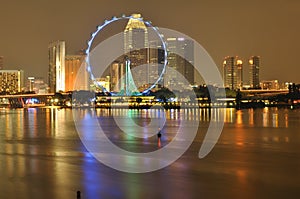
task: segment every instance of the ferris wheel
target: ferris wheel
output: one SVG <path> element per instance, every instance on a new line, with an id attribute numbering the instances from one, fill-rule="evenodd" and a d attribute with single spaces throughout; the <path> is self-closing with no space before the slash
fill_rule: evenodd
<path id="1" fill-rule="evenodd" d="M 163 64 L 160 74 L 158 74 L 158 78 L 150 84 L 141 93 L 141 94 L 145 94 L 149 92 L 152 89 L 160 82 L 161 82 L 166 71 L 167 62 L 168 54 L 167 49 L 167 45 L 164 39 L 164 36 L 159 32 L 159 28 L 152 25 L 153 24 L 149 21 L 145 21 L 142 17 L 130 16 L 123 15 L 119 17 L 115 16 L 108 20 L 105 20 L 103 24 L 97 26 L 97 29 L 91 34 L 91 38 L 89 39 L 87 43 L 88 47 L 85 51 L 86 55 L 86 69 L 90 78 L 95 85 L 100 88 L 105 92 L 110 92 L 100 84 L 97 80 L 97 79 L 93 73 L 93 66 L 91 62 L 91 58 L 92 46 L 95 39 L 101 32 L 102 30 L 111 24 L 118 21 L 126 20 L 130 20 L 132 19 L 137 20 L 142 23 L 145 24 L 146 27 L 151 29 L 157 36 L 157 37 L 161 44 L 161 48 L 163 51 Z M 126 76 L 129 74 L 124 74 Z M 126 72 L 127 73 L 127 69 Z"/>

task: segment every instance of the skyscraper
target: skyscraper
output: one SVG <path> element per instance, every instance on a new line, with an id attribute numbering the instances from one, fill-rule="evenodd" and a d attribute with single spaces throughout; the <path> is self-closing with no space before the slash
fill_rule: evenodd
<path id="1" fill-rule="evenodd" d="M 148 47 L 148 31 L 146 25 L 141 21 L 142 19 L 141 14 L 132 14 L 132 18 L 130 19 L 129 20 L 125 28 L 124 33 L 124 44 L 125 52 L 129 52 L 131 50 L 136 50 L 146 48 Z"/>
<path id="2" fill-rule="evenodd" d="M 148 83 L 152 85 L 153 84 L 157 81 L 159 77 L 162 73 L 165 59 L 164 61 L 164 50 L 163 50 L 161 42 L 157 41 L 149 41 L 149 45 L 148 60 L 149 64 L 148 69 L 148 79 L 149 77 Z M 162 86 L 163 84 L 163 79 L 160 79 L 162 80 L 158 82 L 159 86 Z"/>
<path id="3" fill-rule="evenodd" d="M 48 47 L 49 69 L 49 75 L 48 73 L 50 92 L 52 93 L 54 92 L 65 91 L 65 41 L 56 41 L 51 43 L 50 43 Z"/>
<path id="4" fill-rule="evenodd" d="M 173 70 L 166 71 L 168 75 L 164 77 L 164 83 L 166 87 L 176 87 L 180 90 L 185 89 L 187 88 L 185 87 L 190 85 L 184 85 L 183 81 L 178 81 L 179 75 L 180 74 L 187 80 L 189 84 L 194 84 L 194 69 L 193 65 L 194 61 L 194 46 L 193 41 L 183 38 L 167 38 L 166 43 L 167 41 L 167 48 L 169 53 L 168 56 L 168 67 L 172 68 Z"/>
<path id="5" fill-rule="evenodd" d="M 260 86 L 259 75 L 260 61 L 260 57 L 258 56 L 252 56 L 249 60 L 250 83 L 250 87 L 253 88 L 259 88 Z"/>
<path id="6" fill-rule="evenodd" d="M 236 56 L 237 57 L 226 56 L 223 62 L 223 74 L 224 86 L 233 90 L 236 89 L 241 89 L 243 85 L 243 62 Z"/>
<path id="7" fill-rule="evenodd" d="M 236 65 L 237 75 L 236 79 L 237 77 L 237 89 L 242 89 L 243 85 L 243 64 L 242 60 L 238 59 L 237 61 L 236 59 Z"/>
<path id="8" fill-rule="evenodd" d="M 87 90 L 88 88 L 88 74 L 85 68 L 85 55 L 66 55 L 65 58 L 65 91 L 72 91 L 74 90 L 75 82 L 76 80 L 76 89 L 79 90 Z"/>
<path id="9" fill-rule="evenodd" d="M 145 85 L 149 83 L 148 59 L 147 57 L 149 44 L 148 46 L 148 33 L 146 25 L 141 21 L 142 18 L 140 14 L 132 14 L 132 18 L 128 22 L 125 28 L 124 33 L 124 49 L 126 55 L 130 61 L 130 67 L 132 74 L 134 80 L 138 87 Z M 125 66 L 125 64 L 122 65 Z"/>

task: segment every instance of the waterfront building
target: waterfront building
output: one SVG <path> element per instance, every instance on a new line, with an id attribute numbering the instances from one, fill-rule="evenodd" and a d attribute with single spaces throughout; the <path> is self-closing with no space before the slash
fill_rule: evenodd
<path id="1" fill-rule="evenodd" d="M 249 77 L 250 81 L 250 87 L 255 89 L 260 87 L 259 73 L 260 67 L 260 57 L 258 56 L 252 56 L 249 60 L 249 65 L 250 79 Z"/>
<path id="2" fill-rule="evenodd" d="M 260 83 L 260 88 L 266 90 L 278 90 L 279 88 L 279 84 L 278 80 L 262 80 Z"/>
<path id="3" fill-rule="evenodd" d="M 74 89 L 75 83 L 76 81 L 76 89 L 79 90 L 87 90 L 88 88 L 88 82 L 89 76 L 88 78 L 88 73 L 85 68 L 86 68 L 85 59 L 85 55 L 66 55 L 65 58 L 65 91 L 73 91 Z"/>
<path id="4" fill-rule="evenodd" d="M 52 93 L 56 92 L 65 91 L 65 41 L 54 41 L 56 42 L 51 42 L 48 47 L 49 69 L 49 73 L 48 73 L 50 92 Z"/>
<path id="5" fill-rule="evenodd" d="M 11 94 L 17 93 L 22 91 L 24 84 L 24 71 L 22 70 L 0 70 L 0 92 Z"/>
<path id="6" fill-rule="evenodd" d="M 191 89 L 190 85 L 194 84 L 194 71 L 195 71 L 193 66 L 194 60 L 194 46 L 193 41 L 189 40 L 185 38 L 179 38 L 173 37 L 175 38 L 167 38 L 166 40 L 167 44 L 168 56 L 168 63 L 167 74 L 164 78 L 164 86 L 170 88 L 176 88 L 179 90 Z M 178 76 L 181 76 L 185 78 L 185 80 L 190 84 L 186 85 L 183 81 L 177 81 L 181 78 Z"/>
<path id="7" fill-rule="evenodd" d="M 242 89 L 243 85 L 243 64 L 242 60 L 238 58 L 238 56 L 232 57 L 234 56 L 226 56 L 223 62 L 223 74 L 224 86 L 233 90 L 240 89 Z"/>

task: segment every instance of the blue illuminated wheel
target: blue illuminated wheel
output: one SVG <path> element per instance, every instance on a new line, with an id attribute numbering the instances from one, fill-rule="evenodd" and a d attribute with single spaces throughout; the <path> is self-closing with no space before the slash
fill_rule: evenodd
<path id="1" fill-rule="evenodd" d="M 87 44 L 88 44 L 88 46 L 85 52 L 86 52 L 86 65 L 87 63 L 86 69 L 89 74 L 90 78 L 96 86 L 101 87 L 104 92 L 108 92 L 103 86 L 99 84 L 92 72 L 92 67 L 90 59 L 91 47 L 95 38 L 105 27 L 114 22 L 122 20 L 129 20 L 133 18 L 134 17 L 132 16 L 126 16 L 124 15 L 120 17 L 113 17 L 113 18 L 109 20 L 105 20 L 103 24 L 98 26 L 96 31 L 91 34 L 91 37 Z M 167 60 L 168 55 L 167 51 L 167 47 L 166 43 L 163 38 L 163 35 L 160 34 L 158 28 L 153 26 L 150 21 L 144 21 L 143 18 L 134 18 L 142 22 L 148 27 L 152 29 L 158 36 L 162 44 L 162 50 L 164 50 L 164 62 L 161 74 L 159 74 L 158 78 L 153 84 L 143 91 L 142 92 L 142 93 L 146 93 L 156 86 L 162 79 L 164 74 L 166 70 Z"/>

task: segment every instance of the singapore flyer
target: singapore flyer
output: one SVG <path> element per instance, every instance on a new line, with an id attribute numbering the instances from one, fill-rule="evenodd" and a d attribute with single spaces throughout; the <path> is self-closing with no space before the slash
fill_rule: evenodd
<path id="1" fill-rule="evenodd" d="M 145 21 L 140 15 L 134 14 L 130 16 L 121 15 L 123 16 L 118 17 L 114 16 L 109 20 L 105 20 L 103 24 L 98 26 L 97 25 L 97 30 L 91 34 L 91 38 L 90 39 L 87 43 L 88 46 L 85 52 L 86 54 L 86 65 L 87 63 L 86 70 L 88 71 L 90 78 L 96 86 L 100 87 L 104 92 L 108 92 L 106 88 L 105 88 L 97 81 L 95 76 L 93 73 L 93 65 L 91 62 L 91 56 L 92 46 L 95 39 L 98 35 L 100 35 L 104 28 L 105 28 L 111 24 L 118 21 L 129 20 L 133 20 L 138 21 L 146 25 L 147 29 L 151 29 L 157 36 L 158 37 L 160 42 L 161 48 L 163 51 L 163 64 L 162 69 L 156 80 L 146 88 L 141 91 L 142 95 L 148 92 L 156 86 L 163 78 L 163 76 L 166 70 L 167 60 L 168 55 L 166 42 L 165 42 L 162 34 L 160 33 L 158 28 L 152 25 L 153 24 L 149 21 Z M 130 60 L 126 60 L 126 72 L 125 76 L 127 76 L 129 72 L 130 68 Z M 128 50 L 127 51 L 126 48 L 124 53 L 129 53 L 130 49 Z"/>

